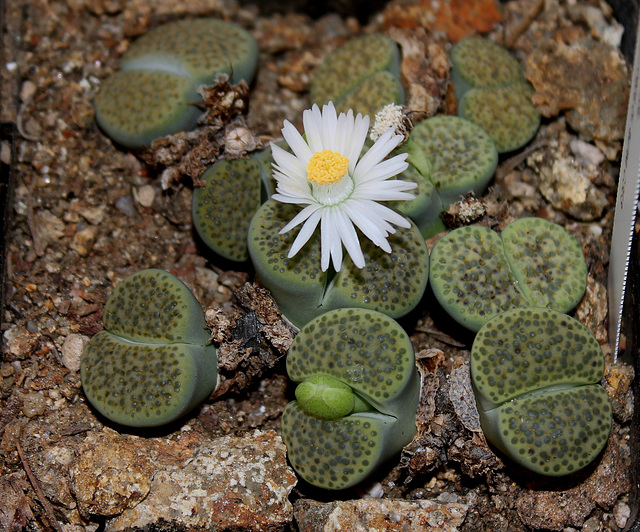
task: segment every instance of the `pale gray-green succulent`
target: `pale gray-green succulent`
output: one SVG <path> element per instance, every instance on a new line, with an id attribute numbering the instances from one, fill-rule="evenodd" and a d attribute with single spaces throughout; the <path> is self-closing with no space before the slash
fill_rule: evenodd
<path id="1" fill-rule="evenodd" d="M 358 484 L 411 441 L 416 431 L 415 419 L 420 391 L 420 380 L 416 369 L 412 345 L 405 331 L 392 319 L 381 313 L 364 309 L 344 308 L 325 313 L 308 323 L 295 338 L 287 357 L 287 370 L 291 379 L 298 383 L 295 400 L 287 405 L 282 416 L 282 436 L 287 447 L 289 460 L 298 474 L 308 482 L 318 487 L 335 490 L 344 489 Z"/>
<path id="2" fill-rule="evenodd" d="M 428 251 L 423 238 L 415 225 L 407 229 L 399 228 L 387 238 L 393 252 L 387 253 L 365 238 L 360 239 L 366 265 L 359 270 L 347 256 L 339 272 L 320 271 L 320 238 L 312 238 L 292 259 L 287 256 L 298 230 L 280 234 L 280 230 L 292 219 L 299 210 L 297 206 L 281 203 L 269 198 L 260 208 L 253 218 L 249 227 L 248 246 L 249 254 L 259 279 L 271 292 L 283 314 L 297 326 L 302 326 L 313 318 L 329 310 L 346 307 L 358 307 L 382 312 L 394 318 L 402 317 L 416 307 L 423 295 L 427 284 L 429 268 Z"/>
<path id="3" fill-rule="evenodd" d="M 527 217 L 512 222 L 499 234 L 484 226 L 466 226 L 451 231 L 437 242 L 431 253 L 430 282 L 435 297 L 448 314 L 466 328 L 476 331 L 493 317 L 512 308 L 531 306 L 544 307 L 566 313 L 576 306 L 586 290 L 587 266 L 582 249 L 577 239 L 564 228 L 541 218 Z"/>
<path id="4" fill-rule="evenodd" d="M 408 161 L 411 166 L 398 178 L 418 182 L 415 200 L 393 203 L 395 208 L 413 220 L 426 239 L 446 229 L 440 217 L 440 212 L 469 193 L 481 195 L 493 177 L 498 161 L 498 153 L 494 143 L 488 134 L 479 126 L 461 117 L 444 115 L 439 115 L 419 122 L 410 132 L 409 140 L 399 151 L 409 153 Z"/>
<path id="5" fill-rule="evenodd" d="M 112 140 L 127 148 L 137 149 L 150 145 L 156 138 L 195 128 L 201 112 L 195 104 L 201 100 L 197 89 L 204 84 L 213 85 L 217 74 L 228 74 L 235 83 L 242 79 L 250 84 L 255 74 L 258 58 L 257 42 L 250 33 L 232 23 L 213 18 L 179 20 L 154 28 L 134 42 L 122 57 L 120 70 L 104 80 L 94 100 L 94 107 L 97 124 Z"/>
<path id="6" fill-rule="evenodd" d="M 147 269 L 132 274 L 119 283 L 107 301 L 104 314 L 104 329 L 93 336 L 85 347 L 81 363 L 81 376 L 83 388 L 88 400 L 102 415 L 119 424 L 140 427 L 158 426 L 174 421 L 191 410 L 215 389 L 218 377 L 216 348 L 210 343 L 202 308 L 187 286 L 169 272 L 156 269 Z"/>
<path id="7" fill-rule="evenodd" d="M 597 341 L 591 332 L 578 321 L 560 312 L 542 308 L 529 307 L 508 310 L 487 322 L 474 338 L 471 354 L 471 377 L 483 431 L 488 440 L 516 463 L 537 473 L 552 476 L 566 475 L 582 469 L 594 460 L 605 446 L 612 426 L 612 412 L 609 397 L 600 383 L 604 370 L 604 357 Z"/>
<path id="8" fill-rule="evenodd" d="M 400 52 L 397 44 L 384 34 L 375 33 L 361 36 L 351 40 L 330 53 L 319 66 L 314 75 L 310 92 L 311 102 L 321 106 L 332 100 L 338 112 L 347 112 L 350 108 L 357 114 L 369 115 L 372 120 L 379 109 L 388 104 L 403 104 L 405 100 L 404 89 L 399 79 L 400 69 Z"/>

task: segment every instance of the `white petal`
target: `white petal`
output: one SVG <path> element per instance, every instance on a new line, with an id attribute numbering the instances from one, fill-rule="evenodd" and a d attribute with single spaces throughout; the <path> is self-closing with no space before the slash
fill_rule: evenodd
<path id="1" fill-rule="evenodd" d="M 363 268 L 365 264 L 365 260 L 362 251 L 358 237 L 353 224 L 349 217 L 339 208 L 334 210 L 335 211 L 340 238 L 353 262 L 357 268 Z"/>
<path id="2" fill-rule="evenodd" d="M 369 130 L 369 116 L 367 115 L 363 116 L 359 113 L 356 117 L 353 124 L 351 133 L 347 140 L 348 144 L 345 150 L 347 151 L 343 154 L 349 159 L 349 173 L 353 176 L 359 162 L 358 159 L 359 159 Z"/>
<path id="3" fill-rule="evenodd" d="M 378 219 L 374 217 L 370 217 L 362 214 L 362 209 L 355 208 L 352 203 L 348 206 L 345 205 L 344 211 L 356 226 L 361 230 L 363 234 L 377 246 L 383 246 L 386 241 L 386 237 L 395 230 L 390 224 L 383 219 Z"/>
<path id="4" fill-rule="evenodd" d="M 311 110 L 305 110 L 303 113 L 303 122 L 306 139 L 309 147 L 313 153 L 323 150 L 322 137 L 322 115 L 317 105 L 315 103 Z"/>
<path id="5" fill-rule="evenodd" d="M 382 181 L 400 174 L 408 168 L 408 163 L 404 160 L 408 154 L 402 154 L 382 161 L 377 164 L 366 173 L 365 174 L 359 165 L 353 175 L 354 179 L 357 183 L 363 183 L 373 181 Z"/>
<path id="6" fill-rule="evenodd" d="M 406 190 L 411 190 L 416 188 L 417 184 L 400 180 L 386 180 L 388 181 L 377 182 L 373 185 L 371 184 L 358 186 L 351 195 L 351 199 L 378 201 L 386 201 L 409 200 L 414 198 L 415 196 Z"/>
<path id="7" fill-rule="evenodd" d="M 387 207 L 378 203 L 372 202 L 369 205 L 369 209 L 374 217 L 379 217 L 397 226 L 407 228 L 411 227 L 411 223 L 406 217 Z"/>
<path id="8" fill-rule="evenodd" d="M 273 166 L 275 170 L 291 178 L 301 181 L 306 181 L 306 169 L 298 158 L 279 147 L 275 146 L 272 152 L 275 161 Z"/>
<path id="9" fill-rule="evenodd" d="M 311 213 L 293 242 L 292 246 L 288 253 L 289 258 L 293 257 L 306 244 L 313 234 L 322 216 L 322 210 L 316 210 Z M 284 232 L 284 228 L 281 232 Z"/>
<path id="10" fill-rule="evenodd" d="M 352 175 L 356 175 L 360 174 L 365 175 L 377 164 L 381 162 L 389 153 L 395 149 L 402 140 L 403 136 L 393 134 L 393 130 L 390 129 L 382 135 L 359 161 Z"/>
<path id="11" fill-rule="evenodd" d="M 295 127 L 291 122 L 285 121 L 282 129 L 283 137 L 297 158 L 300 159 L 300 163 L 304 168 L 313 154 L 307 143 Z"/>
<path id="12" fill-rule="evenodd" d="M 321 136 L 324 149 L 329 149 L 333 151 L 338 151 L 339 147 L 337 147 L 336 130 L 338 119 L 333 102 L 329 102 L 323 106 L 322 115 L 322 131 Z"/>
<path id="13" fill-rule="evenodd" d="M 326 209 L 321 218 L 321 267 L 322 271 L 326 271 L 329 266 L 330 258 L 333 258 L 334 269 L 338 272 L 341 266 L 341 245 L 338 238 L 339 248 L 339 255 L 333 250 L 337 247 L 335 244 L 335 233 L 331 217 L 330 209 Z"/>
<path id="14" fill-rule="evenodd" d="M 305 221 L 317 212 L 321 210 L 322 206 L 315 204 L 306 207 L 295 216 L 285 227 L 280 230 L 279 234 L 283 234 L 289 231 L 301 223 Z"/>

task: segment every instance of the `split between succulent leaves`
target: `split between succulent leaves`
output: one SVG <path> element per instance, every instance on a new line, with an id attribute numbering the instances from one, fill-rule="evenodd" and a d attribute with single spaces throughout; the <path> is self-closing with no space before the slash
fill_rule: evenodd
<path id="1" fill-rule="evenodd" d="M 138 427 L 150 427 L 164 425 L 181 417 L 209 396 L 216 386 L 218 377 L 216 348 L 210 343 L 202 308 L 187 286 L 169 272 L 156 269 L 147 269 L 132 274 L 117 285 L 105 305 L 103 330 L 94 335 L 85 347 L 81 363 L 81 378 L 84 391 L 89 401 L 102 415 L 119 424 Z"/>
<path id="2" fill-rule="evenodd" d="M 395 321 L 384 314 L 364 309 L 344 308 L 325 313 L 305 325 L 295 338 L 287 357 L 287 370 L 290 378 L 297 383 L 296 400 L 287 405 L 282 416 L 282 436 L 287 447 L 289 460 L 299 475 L 308 482 L 318 487 L 334 490 L 344 489 L 358 484 L 411 441 L 416 431 L 415 419 L 420 391 L 420 380 L 415 366 L 414 353 L 409 337 Z"/>
<path id="3" fill-rule="evenodd" d="M 548 308 L 566 313 L 576 306 L 586 290 L 587 266 L 582 249 L 577 239 L 561 226 L 541 218 L 527 217 L 515 221 L 505 227 L 501 235 L 484 226 L 468 226 L 457 228 L 444 236 L 435 244 L 430 257 L 430 283 L 435 297 L 447 313 L 460 324 L 473 331 L 477 331 L 493 317 L 512 308 L 532 306 Z"/>
<path id="4" fill-rule="evenodd" d="M 606 444 L 612 425 L 612 411 L 609 397 L 600 383 L 604 370 L 604 358 L 598 342 L 588 329 L 576 320 L 562 313 L 547 309 L 530 307 L 508 310 L 487 322 L 476 335 L 471 352 L 471 376 L 483 432 L 488 440 L 516 463 L 539 474 L 551 476 L 568 475 L 585 467 L 598 456 Z"/>
<path id="5" fill-rule="evenodd" d="M 310 101 L 320 106 L 332 100 L 338 112 L 345 112 L 352 108 L 355 114 L 369 115 L 372 120 L 378 110 L 388 104 L 394 103 L 400 105 L 405 102 L 405 91 L 399 79 L 401 58 L 397 43 L 383 34 L 376 33 L 361 36 L 351 40 L 330 53 L 319 66 L 314 75 L 310 91 Z"/>
<path id="6" fill-rule="evenodd" d="M 468 38 L 457 43 L 451 50 L 452 78 L 458 100 L 458 114 L 485 129 L 495 143 L 499 153 L 506 153 L 525 146 L 535 135 L 540 125 L 540 116 L 531 102 L 531 89 L 526 80 L 519 62 L 505 49 L 490 40 L 481 38 Z"/>
<path id="7" fill-rule="evenodd" d="M 229 74 L 234 84 L 242 79 L 250 84 L 257 68 L 258 46 L 252 35 L 235 24 L 214 18 L 195 18 L 171 22 L 155 28 L 136 40 L 122 57 L 121 69 L 103 81 L 94 101 L 96 122 L 113 141 L 127 148 L 138 149 L 149 145 L 157 138 L 195 127 L 202 112 L 194 104 L 201 100 L 197 90 L 201 85 L 213 84 L 217 74 Z"/>
<path id="8" fill-rule="evenodd" d="M 385 252 L 367 239 L 362 239 L 361 245 L 365 260 L 365 267 L 359 270 L 348 256 L 338 273 L 331 270 L 323 272 L 320 267 L 320 242 L 318 238 L 311 239 L 295 256 L 288 258 L 288 253 L 299 229 L 280 235 L 280 230 L 299 212 L 295 206 L 270 199 L 264 203 L 252 219 L 249 229 L 248 246 L 250 256 L 258 277 L 264 286 L 269 289 L 282 312 L 291 322 L 300 327 L 318 315 L 333 309 L 345 307 L 356 307 L 378 311 L 394 318 L 402 317 L 417 306 L 425 291 L 429 273 L 429 254 L 424 240 L 416 226 L 412 224 L 409 229 L 399 228 L 388 239 L 392 249 L 391 253 Z"/>

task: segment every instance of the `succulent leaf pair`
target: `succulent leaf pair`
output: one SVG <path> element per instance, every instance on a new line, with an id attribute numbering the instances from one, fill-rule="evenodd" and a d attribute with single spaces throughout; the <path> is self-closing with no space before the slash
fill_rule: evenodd
<path id="1" fill-rule="evenodd" d="M 289 460 L 300 476 L 310 483 L 321 488 L 336 490 L 348 488 L 360 482 L 368 476 L 383 462 L 398 452 L 411 441 L 416 431 L 415 420 L 421 384 L 415 366 L 414 353 L 409 337 L 394 320 L 378 312 L 362 309 L 344 308 L 325 313 L 304 326 L 294 340 L 287 357 L 287 370 L 291 379 L 298 383 L 295 400 L 286 406 L 282 420 L 282 436 L 288 449 Z"/>
<path id="2" fill-rule="evenodd" d="M 216 387 L 218 375 L 216 349 L 210 342 L 202 308 L 193 294 L 179 279 L 164 270 L 148 269 L 132 274 L 119 283 L 107 301 L 104 314 L 104 329 L 93 336 L 85 347 L 81 363 L 81 376 L 84 391 L 89 401 L 102 415 L 119 424 L 140 427 L 151 427 L 166 424 L 184 415 L 207 397 Z"/>
<path id="3" fill-rule="evenodd" d="M 543 307 L 567 313 L 580 301 L 586 289 L 587 265 L 579 242 L 565 228 L 541 218 L 527 217 L 512 222 L 499 234 L 486 227 L 478 226 L 466 226 L 451 231 L 437 242 L 431 253 L 430 282 L 435 297 L 449 315 L 466 328 L 477 331 L 494 316 L 513 308 L 530 306 Z"/>
<path id="4" fill-rule="evenodd" d="M 490 40 L 481 38 L 468 38 L 457 43 L 451 50 L 452 78 L 458 100 L 458 114 L 485 129 L 495 143 L 499 153 L 506 153 L 522 147 L 534 137 L 540 124 L 540 116 L 531 102 L 531 89 L 526 80 L 519 62 L 505 49 Z"/>
<path id="5" fill-rule="evenodd" d="M 399 79 L 400 71 L 400 53 L 397 43 L 383 34 L 369 34 L 352 39 L 329 54 L 315 72 L 310 91 L 310 101 L 320 106 L 332 100 L 338 112 L 347 112 L 350 108 L 357 114 L 369 115 L 373 119 L 378 110 L 388 104 L 403 104 L 405 100 L 404 89 Z"/>
<path id="6" fill-rule="evenodd" d="M 297 326 L 301 326 L 320 314 L 336 308 L 353 307 L 375 310 L 395 318 L 405 315 L 418 304 L 426 288 L 429 272 L 429 254 L 423 238 L 415 225 L 407 229 L 399 228 L 388 239 L 393 252 L 387 253 L 363 237 L 361 244 L 365 260 L 365 267 L 359 270 L 347 256 L 339 273 L 320 270 L 320 240 L 313 237 L 292 259 L 287 256 L 299 229 L 283 234 L 279 232 L 297 213 L 298 207 L 271 199 L 263 204 L 251 221 L 248 240 L 249 254 L 259 279 L 271 292 L 283 313 Z"/>
<path id="7" fill-rule="evenodd" d="M 212 84 L 217 74 L 229 74 L 235 83 L 242 79 L 250 84 L 256 71 L 258 58 L 258 45 L 252 35 L 237 25 L 215 18 L 177 20 L 155 28 L 136 40 L 122 57 L 121 69 L 104 80 L 94 102 L 97 123 L 109 137 L 117 143 L 128 148 L 138 149 L 151 144 L 155 138 L 194 128 L 201 113 L 195 104 L 200 100 L 198 89 L 201 85 Z"/>
<path id="8" fill-rule="evenodd" d="M 612 426 L 612 411 L 608 395 L 600 383 L 604 370 L 604 357 L 597 341 L 588 329 L 576 320 L 560 312 L 542 308 L 529 307 L 509 310 L 493 318 L 480 329 L 474 340 L 471 353 L 471 376 L 482 428 L 486 438 L 516 463 L 537 473 L 550 476 L 566 475 L 583 468 L 594 460 L 605 446 Z"/>
<path id="9" fill-rule="evenodd" d="M 408 141 L 400 150 L 409 153 L 408 161 L 411 166 L 398 178 L 418 182 L 418 187 L 414 200 L 394 203 L 394 207 L 400 212 L 412 219 L 418 226 L 426 239 L 446 229 L 440 218 L 440 212 L 462 197 L 471 192 L 479 196 L 483 193 L 493 176 L 498 163 L 498 153 L 494 143 L 488 134 L 479 126 L 461 117 L 441 115 L 423 120 L 412 129 Z"/>

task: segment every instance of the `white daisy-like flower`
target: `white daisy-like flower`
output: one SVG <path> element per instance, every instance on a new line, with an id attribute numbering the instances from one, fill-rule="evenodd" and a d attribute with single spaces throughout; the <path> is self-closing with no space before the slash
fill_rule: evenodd
<path id="1" fill-rule="evenodd" d="M 406 153 L 386 159 L 389 154 L 405 138 L 390 129 L 382 134 L 370 149 L 360 158 L 369 128 L 369 117 L 359 114 L 354 118 L 352 109 L 337 116 L 333 102 L 328 102 L 321 111 L 317 105 L 303 112 L 304 138 L 290 122 L 284 121 L 282 133 L 293 154 L 272 143 L 274 176 L 277 182 L 276 192 L 272 197 L 281 202 L 306 206 L 279 233 L 285 233 L 304 222 L 288 254 L 292 258 L 311 237 L 319 223 L 321 240 L 321 269 L 326 272 L 331 260 L 336 271 L 342 269 L 343 245 L 357 268 L 364 267 L 365 261 L 355 227 L 385 252 L 392 252 L 386 237 L 396 231 L 393 225 L 407 228 L 411 226 L 407 218 L 377 202 L 413 199 L 413 195 L 407 192 L 416 187 L 417 183 L 390 179 L 407 169 Z"/>

